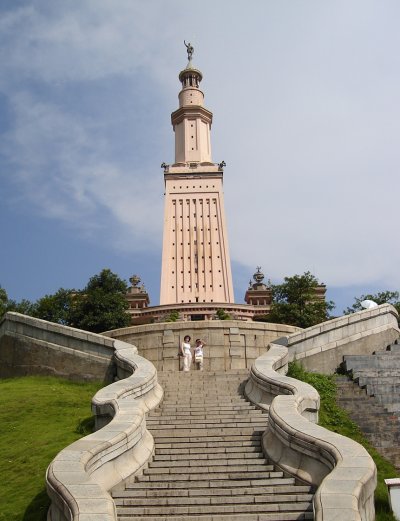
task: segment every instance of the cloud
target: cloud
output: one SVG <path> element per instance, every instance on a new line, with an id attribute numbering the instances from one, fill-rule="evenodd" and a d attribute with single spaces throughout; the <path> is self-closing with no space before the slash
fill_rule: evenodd
<path id="1" fill-rule="evenodd" d="M 130 169 L 116 160 L 112 163 L 107 160 L 109 144 L 101 133 L 102 126 L 88 118 L 72 116 L 54 105 L 36 100 L 26 92 L 13 95 L 12 102 L 15 118 L 14 129 L 8 133 L 3 148 L 10 164 L 17 169 L 15 181 L 18 185 L 19 203 L 26 201 L 34 205 L 39 212 L 46 217 L 59 219 L 86 233 L 101 233 L 111 236 L 123 226 L 130 227 L 131 239 L 140 239 L 135 246 L 154 247 L 160 220 L 161 199 L 155 185 L 156 179 L 137 164 L 136 170 Z"/>
<path id="2" fill-rule="evenodd" d="M 384 6 L 374 1 L 336 2 L 335 8 L 317 1 L 296 4 L 256 1 L 245 8 L 243 3 L 211 2 L 193 5 L 179 0 L 142 2 L 101 0 L 58 4 L 45 0 L 4 10 L 0 19 L 0 85 L 8 126 L 2 128 L 3 143 L 1 150 L 17 186 L 13 197 L 33 206 L 48 218 L 57 219 L 87 235 L 95 235 L 101 230 L 118 249 L 161 248 L 163 182 L 160 162 L 173 163 L 173 134 L 168 115 L 177 108 L 178 72 L 185 64 L 184 38 L 195 44 L 195 64 L 203 71 L 206 106 L 215 113 L 212 133 L 214 161 L 226 160 L 225 197 L 232 259 L 236 265 L 248 266 L 250 276 L 258 263 L 273 280 L 309 269 L 329 285 L 345 286 L 380 281 L 392 290 L 400 286 L 398 271 L 400 252 L 396 238 L 400 156 L 399 58 L 398 3 L 389 1 Z"/>

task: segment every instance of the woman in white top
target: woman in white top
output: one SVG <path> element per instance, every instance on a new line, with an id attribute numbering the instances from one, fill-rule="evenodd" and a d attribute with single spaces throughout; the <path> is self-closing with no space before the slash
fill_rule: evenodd
<path id="1" fill-rule="evenodd" d="M 192 361 L 192 357 L 190 341 L 191 340 L 190 336 L 186 335 L 181 345 L 181 353 L 183 357 L 183 371 L 189 371 Z"/>

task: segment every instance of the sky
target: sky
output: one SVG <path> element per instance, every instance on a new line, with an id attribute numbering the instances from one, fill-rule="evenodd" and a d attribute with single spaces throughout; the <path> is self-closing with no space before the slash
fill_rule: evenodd
<path id="1" fill-rule="evenodd" d="M 236 303 L 242 303 L 248 282 L 258 265 L 272 283 L 281 283 L 284 277 L 309 271 L 328 287 L 328 297 L 336 303 L 337 316 L 361 294 L 400 289 L 400 250 L 398 238 L 400 139 L 400 3 L 396 0 L 228 0 L 193 2 L 178 0 L 72 0 L 67 2 L 3 0 L 0 5 L 0 284 L 11 298 L 34 300 L 63 288 L 83 289 L 90 277 L 107 267 L 126 280 L 135 273 L 141 277 L 155 306 L 159 301 L 164 193 L 162 162 L 174 163 L 174 136 L 169 114 L 178 108 L 179 72 L 188 64 L 183 39 L 194 46 L 193 64 L 202 71 L 206 107 L 214 113 L 211 138 L 213 162 L 225 161 L 224 178 L 225 206 Z"/>

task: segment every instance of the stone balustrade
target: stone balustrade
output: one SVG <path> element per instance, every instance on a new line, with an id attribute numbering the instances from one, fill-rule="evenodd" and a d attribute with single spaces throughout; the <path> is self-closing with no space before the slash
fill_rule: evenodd
<path id="1" fill-rule="evenodd" d="M 371 310 L 366 310 L 347 317 L 342 317 L 271 342 L 269 351 L 254 362 L 244 393 L 250 401 L 269 411 L 268 427 L 263 436 L 263 448 L 268 457 L 282 468 L 305 482 L 319 486 L 314 499 L 315 521 L 330 521 L 341 519 L 348 521 L 373 521 L 375 517 L 374 508 L 374 492 L 376 485 L 376 469 L 373 460 L 362 446 L 351 440 L 318 426 L 319 395 L 313 387 L 286 376 L 288 360 L 298 359 L 307 368 L 308 357 L 332 371 L 333 364 L 338 360 L 337 355 L 330 351 L 344 346 L 352 352 L 368 352 L 371 348 L 371 342 L 385 343 L 390 338 L 398 336 L 397 313 L 391 305 L 383 305 Z M 322 361 L 325 353 L 327 361 Z"/>
<path id="2" fill-rule="evenodd" d="M 384 304 L 373 308 L 337 318 L 286 336 L 286 342 L 289 352 L 289 360 L 298 360 L 308 370 L 330 374 L 334 373 L 343 360 L 344 355 L 370 354 L 391 344 L 399 337 L 400 332 L 398 322 L 398 314 L 395 308 L 389 304 Z"/>
<path id="3" fill-rule="evenodd" d="M 158 405 L 164 392 L 157 382 L 157 371 L 152 363 L 138 355 L 136 346 L 121 341 L 13 313 L 7 313 L 0 325 L 0 350 L 4 359 L 8 354 L 15 358 L 24 349 L 34 351 L 36 363 L 47 356 L 53 362 L 67 359 L 69 364 L 75 359 L 79 365 L 80 359 L 88 358 L 88 365 L 105 360 L 108 367 L 112 360 L 119 380 L 98 391 L 92 401 L 92 408 L 95 418 L 97 431 L 73 443 L 61 451 L 47 468 L 46 484 L 51 503 L 47 521 L 113 521 L 117 519 L 114 503 L 108 491 L 127 477 L 146 466 L 154 451 L 154 440 L 146 428 L 145 413 Z M 62 353 L 61 357 L 54 358 L 54 353 Z"/>
<path id="4" fill-rule="evenodd" d="M 47 490 L 52 502 L 48 517 L 48 521 L 68 521 L 78 519 L 82 521 L 109 521 L 117 519 L 114 503 L 108 491 L 130 475 L 138 472 L 146 465 L 154 450 L 154 440 L 146 428 L 145 413 L 159 404 L 163 393 L 157 382 L 157 374 L 153 364 L 135 354 L 133 346 L 117 340 L 115 347 L 115 357 L 122 374 L 126 372 L 129 365 L 133 374 L 98 391 L 92 401 L 92 408 L 96 418 L 96 426 L 99 430 L 75 442 L 60 452 L 49 466 L 46 476 Z"/>
<path id="5" fill-rule="evenodd" d="M 116 374 L 116 368 L 114 360 L 114 340 L 107 337 L 20 314 L 12 312 L 7 312 L 0 322 L 0 377 L 4 378 L 29 375 L 52 375 L 80 381 L 98 380 L 112 382 Z"/>

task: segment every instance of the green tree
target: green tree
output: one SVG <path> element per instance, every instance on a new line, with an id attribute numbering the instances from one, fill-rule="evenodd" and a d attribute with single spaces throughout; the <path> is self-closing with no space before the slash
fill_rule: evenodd
<path id="1" fill-rule="evenodd" d="M 26 299 L 23 299 L 19 302 L 9 298 L 7 293 L 5 289 L 0 286 L 0 319 L 7 311 L 12 311 L 28 315 L 34 315 L 35 304 Z"/>
<path id="2" fill-rule="evenodd" d="M 58 323 L 64 325 L 71 325 L 71 311 L 73 304 L 74 295 L 76 294 L 76 290 L 65 289 L 61 288 L 53 295 L 46 295 L 38 300 L 35 305 L 34 316 L 48 321 Z"/>
<path id="3" fill-rule="evenodd" d="M 363 309 L 361 302 L 365 300 L 371 300 L 375 302 L 379 305 L 381 304 L 388 303 L 394 306 L 400 314 L 400 308 L 399 291 L 383 291 L 375 294 L 370 294 L 362 295 L 359 297 L 355 297 L 355 301 L 353 305 L 344 310 L 344 314 L 349 314 L 357 312 Z"/>
<path id="4" fill-rule="evenodd" d="M 316 277 L 309 272 L 306 272 L 302 275 L 296 275 L 284 278 L 284 283 L 279 285 L 272 285 L 272 299 L 271 310 L 269 314 L 259 319 L 266 322 L 287 324 L 305 328 L 309 327 L 329 319 L 329 312 L 335 307 L 333 302 L 318 298 L 316 290 L 320 284 Z"/>
<path id="5" fill-rule="evenodd" d="M 226 313 L 224 309 L 221 308 L 216 311 L 216 315 L 219 320 L 230 320 L 231 318 L 231 316 L 227 313 Z"/>
<path id="6" fill-rule="evenodd" d="M 180 315 L 179 316 L 179 311 L 175 310 L 173 310 L 168 314 L 167 315 L 165 319 L 165 322 L 175 322 L 179 319 Z"/>
<path id="7" fill-rule="evenodd" d="M 127 312 L 128 306 L 125 296 L 127 289 L 127 284 L 109 269 L 103 269 L 100 274 L 91 277 L 86 287 L 81 291 L 75 293 L 72 299 L 72 304 L 70 308 L 70 325 L 82 329 L 98 333 L 108 330 L 124 327 L 130 325 L 130 316 Z"/>

